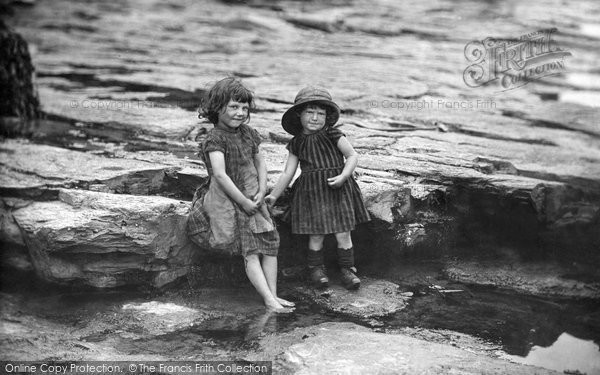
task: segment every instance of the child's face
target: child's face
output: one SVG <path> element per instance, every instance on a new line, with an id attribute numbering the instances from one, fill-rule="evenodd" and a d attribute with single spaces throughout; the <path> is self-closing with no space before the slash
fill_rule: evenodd
<path id="1" fill-rule="evenodd" d="M 326 122 L 326 117 L 327 113 L 326 108 L 316 105 L 308 105 L 300 114 L 300 119 L 303 129 L 303 134 L 311 134 L 316 132 L 323 128 Z"/>
<path id="2" fill-rule="evenodd" d="M 219 113 L 218 125 L 224 126 L 235 129 L 245 122 L 248 117 L 249 113 L 249 103 L 245 102 L 238 102 L 234 100 L 230 100 L 227 105 L 224 106 Z"/>

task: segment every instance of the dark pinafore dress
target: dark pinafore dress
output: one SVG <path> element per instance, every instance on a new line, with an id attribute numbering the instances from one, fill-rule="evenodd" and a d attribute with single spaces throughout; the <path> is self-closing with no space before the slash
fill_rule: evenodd
<path id="1" fill-rule="evenodd" d="M 302 172 L 293 185 L 291 206 L 286 218 L 291 223 L 292 233 L 301 234 L 325 234 L 345 232 L 355 229 L 356 225 L 371 220 L 363 201 L 360 189 L 352 176 L 338 189 L 330 188 L 326 180 L 339 174 L 343 171 L 345 159 L 342 153 L 337 146 L 337 142 L 344 134 L 337 128 L 328 127 L 309 135 L 301 134 L 294 137 L 287 146 L 288 150 L 298 157 Z"/>
<path id="2" fill-rule="evenodd" d="M 199 205 L 193 227 L 196 240 L 195 242 L 205 248 L 229 254 L 240 254 L 244 256 L 259 254 L 274 256 L 278 255 L 279 241 L 279 236 L 265 204 L 260 209 L 255 215 L 247 215 L 227 194 L 222 188 L 216 179 L 212 178 L 213 172 L 209 154 L 214 151 L 223 152 L 225 159 L 226 173 L 240 191 L 248 198 L 253 199 L 259 188 L 258 173 L 254 164 L 254 157 L 258 151 L 261 138 L 257 131 L 245 124 L 236 129 L 232 129 L 225 127 L 216 127 L 209 132 L 201 144 L 201 155 L 207 167 L 208 172 L 211 177 L 208 191 L 194 203 Z"/>

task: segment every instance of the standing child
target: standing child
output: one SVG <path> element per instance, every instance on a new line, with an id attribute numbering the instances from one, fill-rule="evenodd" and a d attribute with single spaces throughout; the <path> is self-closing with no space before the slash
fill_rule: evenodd
<path id="1" fill-rule="evenodd" d="M 230 252 L 244 256 L 246 274 L 264 301 L 267 310 L 278 312 L 290 312 L 293 303 L 277 297 L 277 257 L 279 245 L 279 237 L 264 202 L 266 187 L 266 166 L 259 147 L 261 139 L 257 131 L 247 125 L 250 119 L 250 110 L 254 105 L 253 94 L 236 79 L 230 77 L 217 82 L 208 92 L 201 105 L 202 114 L 214 124 L 214 128 L 208 132 L 201 146 L 201 155 L 206 165 L 210 178 L 210 184 L 206 195 L 200 199 L 202 219 L 198 221 L 206 245 L 215 249 L 225 249 Z"/>
<path id="2" fill-rule="evenodd" d="M 299 163 L 302 171 L 292 189 L 290 216 L 292 233 L 309 235 L 308 264 L 312 280 L 317 287 L 326 287 L 329 281 L 323 263 L 323 242 L 326 234 L 335 234 L 337 242 L 337 257 L 341 272 L 341 279 L 344 286 L 349 289 L 357 289 L 360 285 L 360 279 L 355 275 L 353 246 L 350 232 L 358 224 L 369 220 L 369 215 L 363 202 L 360 190 L 352 175 L 358 160 L 357 154 L 342 132 L 333 126 L 339 118 L 340 110 L 326 90 L 314 87 L 306 87 L 299 91 L 295 99 L 294 105 L 283 114 L 282 121 L 283 128 L 295 137 L 286 145 L 289 152 L 284 171 L 273 190 L 265 199 L 269 206 L 273 204 L 292 180 Z"/>

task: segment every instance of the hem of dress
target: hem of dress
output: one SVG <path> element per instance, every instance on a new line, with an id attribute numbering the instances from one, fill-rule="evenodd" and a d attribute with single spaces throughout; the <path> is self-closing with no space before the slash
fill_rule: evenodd
<path id="1" fill-rule="evenodd" d="M 292 228 L 292 234 L 312 234 L 317 235 L 333 234 L 346 232 L 355 230 L 356 226 L 351 227 L 353 228 L 346 229 L 327 231 L 294 231 Z"/>
<path id="2" fill-rule="evenodd" d="M 260 254 L 268 256 L 278 256 L 279 251 L 277 250 L 279 249 L 255 249 L 243 252 L 242 252 L 241 256 L 246 257 L 252 255 L 256 255 Z"/>
<path id="3" fill-rule="evenodd" d="M 320 234 L 318 235 L 330 234 L 341 233 L 355 230 L 358 225 L 366 223 L 372 220 L 370 218 L 362 220 L 358 221 L 357 221 L 350 227 L 352 228 L 347 229 L 328 231 L 296 231 L 292 228 L 291 230 L 292 234 Z"/>

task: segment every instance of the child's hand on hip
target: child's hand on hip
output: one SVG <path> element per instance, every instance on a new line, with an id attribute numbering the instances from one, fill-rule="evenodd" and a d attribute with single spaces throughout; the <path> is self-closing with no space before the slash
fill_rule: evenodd
<path id="1" fill-rule="evenodd" d="M 249 199 L 246 199 L 241 205 L 241 207 L 246 214 L 250 216 L 255 214 L 258 210 L 260 206 L 256 201 L 253 201 Z"/>
<path id="2" fill-rule="evenodd" d="M 328 183 L 328 185 L 332 188 L 337 189 L 341 187 L 345 182 L 347 178 L 344 176 L 340 174 L 340 175 L 335 176 L 327 179 Z"/>

